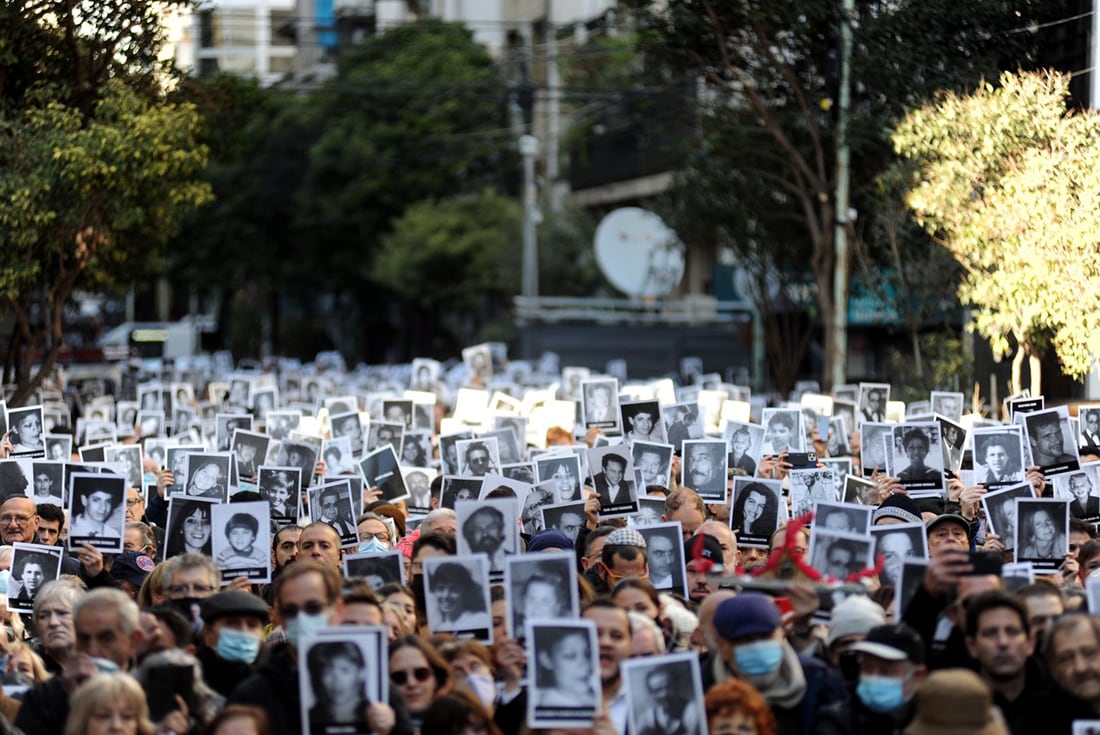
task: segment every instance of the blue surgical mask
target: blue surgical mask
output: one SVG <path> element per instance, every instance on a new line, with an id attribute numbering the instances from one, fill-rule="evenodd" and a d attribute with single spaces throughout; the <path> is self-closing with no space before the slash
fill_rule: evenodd
<path id="1" fill-rule="evenodd" d="M 7 595 L 8 586 L 10 579 L 10 570 L 0 570 L 0 594 Z"/>
<path id="2" fill-rule="evenodd" d="M 741 673 L 751 677 L 761 676 L 773 673 L 778 670 L 783 658 L 783 649 L 779 640 L 770 639 L 736 646 L 734 650 L 736 667 Z"/>
<path id="3" fill-rule="evenodd" d="M 857 695 L 866 707 L 874 712 L 883 713 L 893 712 L 905 704 L 906 700 L 904 692 L 904 680 L 899 677 L 890 677 L 870 675 L 862 675 L 856 690 Z"/>
<path id="4" fill-rule="evenodd" d="M 312 635 L 318 631 L 330 625 L 328 613 L 324 612 L 314 614 L 300 612 L 286 624 L 286 633 L 287 641 L 293 646 L 297 648 L 302 637 Z"/>
<path id="5" fill-rule="evenodd" d="M 370 540 L 360 543 L 355 551 L 358 553 L 375 553 L 388 552 L 390 549 L 386 543 L 381 541 L 376 538 L 371 538 Z"/>
<path id="6" fill-rule="evenodd" d="M 256 660 L 260 649 L 260 636 L 230 628 L 221 628 L 215 650 L 217 656 L 226 661 L 250 664 Z"/>
<path id="7" fill-rule="evenodd" d="M 97 657 L 91 657 L 91 661 L 96 667 L 100 673 L 111 674 L 119 673 L 120 669 L 118 664 L 111 660 Z"/>

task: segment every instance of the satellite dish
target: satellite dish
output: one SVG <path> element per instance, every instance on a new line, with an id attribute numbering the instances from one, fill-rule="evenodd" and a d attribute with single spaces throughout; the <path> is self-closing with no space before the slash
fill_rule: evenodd
<path id="1" fill-rule="evenodd" d="M 614 287 L 634 298 L 662 298 L 668 296 L 679 283 L 684 274 L 684 247 L 675 232 L 655 214 L 641 208 L 627 207 L 615 210 L 603 218 L 596 230 L 595 255 L 600 269 Z"/>

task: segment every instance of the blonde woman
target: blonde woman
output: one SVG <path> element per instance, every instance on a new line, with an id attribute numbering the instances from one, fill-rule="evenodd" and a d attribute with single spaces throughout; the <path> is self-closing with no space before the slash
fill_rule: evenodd
<path id="1" fill-rule="evenodd" d="M 150 720 L 145 695 L 139 684 L 126 674 L 102 674 L 93 677 L 77 688 L 71 699 L 70 713 L 66 724 L 65 735 L 154 735 L 156 728 Z"/>

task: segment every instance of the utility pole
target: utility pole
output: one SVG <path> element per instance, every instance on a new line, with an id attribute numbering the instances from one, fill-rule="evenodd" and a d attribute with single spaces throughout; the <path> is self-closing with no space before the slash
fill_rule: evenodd
<path id="1" fill-rule="evenodd" d="M 833 344 L 827 346 L 831 355 L 832 373 L 829 377 L 832 387 L 846 383 L 848 321 L 847 319 L 849 258 L 848 236 L 849 214 L 849 158 L 850 154 L 847 131 L 850 102 L 851 66 L 850 62 L 853 42 L 851 24 L 855 9 L 853 0 L 842 0 L 840 28 L 840 71 L 838 108 L 837 113 L 836 180 L 834 216 Z"/>
<path id="2" fill-rule="evenodd" d="M 538 263 L 536 229 L 537 220 L 540 216 L 537 208 L 535 178 L 535 160 L 538 153 L 538 139 L 531 135 L 524 135 L 519 138 L 519 147 L 524 166 L 524 206 L 523 229 L 522 286 L 522 294 L 525 298 L 532 299 L 538 296 Z"/>
<path id="3" fill-rule="evenodd" d="M 558 161 L 559 155 L 558 144 L 560 136 L 560 78 L 558 70 L 558 51 L 555 25 L 553 19 L 553 10 L 554 0 L 546 0 L 546 9 L 545 34 L 547 53 L 547 136 L 545 173 L 547 190 L 549 194 L 549 206 L 552 213 L 560 210 L 561 203 L 557 185 L 559 174 Z"/>

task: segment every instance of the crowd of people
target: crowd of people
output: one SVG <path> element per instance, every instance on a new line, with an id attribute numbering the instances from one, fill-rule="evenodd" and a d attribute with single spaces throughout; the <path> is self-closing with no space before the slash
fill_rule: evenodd
<path id="1" fill-rule="evenodd" d="M 307 368 L 242 372 L 182 389 L 170 375 L 139 388 L 137 401 L 96 399 L 97 420 L 88 406 L 68 405 L 68 421 L 43 421 L 59 392 L 47 385 L 30 406 L 8 407 L 9 429 L 0 442 L 0 606 L 0 734 L 415 735 L 591 735 L 1075 734 L 1100 723 L 1100 618 L 1089 613 L 1100 600 L 1100 550 L 1094 422 L 1081 423 L 1079 451 L 1065 453 L 1058 421 L 1020 430 L 1019 444 L 994 435 L 959 454 L 928 426 L 943 418 L 950 427 L 1011 427 L 1025 422 L 892 409 L 884 387 L 853 392 L 852 412 L 814 415 L 826 397 L 790 401 L 734 419 L 699 402 L 701 390 L 750 407 L 746 390 L 701 376 L 674 389 L 664 381 L 631 383 L 600 375 L 587 387 L 535 369 L 503 372 L 487 351 L 473 350 L 476 364 L 446 375 L 431 361 L 369 375 Z M 862 425 L 893 424 L 882 442 L 908 464 L 861 465 Z M 139 484 L 121 463 L 96 460 L 98 446 L 142 446 L 145 467 Z M 63 493 L 50 495 L 48 440 L 71 436 Z M 125 503 L 96 495 L 96 474 L 125 478 Z M 351 435 L 352 458 L 334 468 L 326 442 Z M 104 543 L 115 507 L 124 508 L 121 552 Z M 402 452 L 405 430 L 431 448 Z M 218 417 L 233 415 L 237 434 L 219 435 Z M 375 470 L 381 450 L 392 451 L 395 469 Z M 67 517 L 77 507 L 95 520 Z"/>

